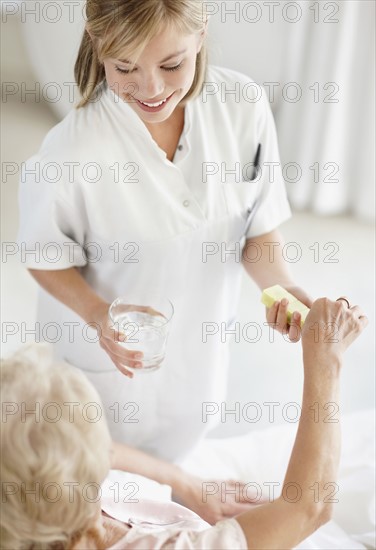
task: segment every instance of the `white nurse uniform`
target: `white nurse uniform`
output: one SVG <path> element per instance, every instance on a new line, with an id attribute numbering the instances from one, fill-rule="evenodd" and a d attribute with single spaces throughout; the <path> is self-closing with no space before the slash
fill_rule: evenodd
<path id="1" fill-rule="evenodd" d="M 165 362 L 159 370 L 147 375 L 138 374 L 131 380 L 121 374 L 95 340 L 95 331 L 87 328 L 78 316 L 42 290 L 40 295 L 39 323 L 55 330 L 56 349 L 61 357 L 85 371 L 100 393 L 113 437 L 168 460 L 180 460 L 213 426 L 213 421 L 202 423 L 202 403 L 208 401 L 222 401 L 225 397 L 229 345 L 216 338 L 204 335 L 206 323 L 217 323 L 219 327 L 230 328 L 236 317 L 242 270 L 239 251 L 247 238 L 267 233 L 289 218 L 290 212 L 281 171 L 274 122 L 266 95 L 250 79 L 240 73 L 210 66 L 203 92 L 186 106 L 184 127 L 173 163 L 168 160 L 136 113 L 105 84 L 101 85 L 97 99 L 81 110 L 74 109 L 47 134 L 38 153 L 25 162 L 20 181 L 20 221 L 19 242 L 24 248 L 37 250 L 24 257 L 27 268 L 48 270 L 64 269 L 75 266 L 100 296 L 109 302 L 119 295 L 155 289 L 173 301 L 175 312 L 168 342 Z M 257 208 L 251 224 L 247 229 L 247 218 L 257 199 Z M 258 150 L 260 168 L 254 175 L 253 165 Z"/>

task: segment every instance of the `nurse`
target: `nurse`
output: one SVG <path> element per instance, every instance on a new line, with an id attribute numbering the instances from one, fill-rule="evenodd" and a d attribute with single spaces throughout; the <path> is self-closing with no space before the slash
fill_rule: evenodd
<path id="1" fill-rule="evenodd" d="M 114 444 L 114 468 L 123 468 L 172 485 L 174 498 L 201 513 L 201 481 L 183 472 L 177 465 L 214 425 L 214 421 L 202 422 L 203 402 L 222 402 L 225 396 L 229 349 L 222 331 L 230 330 L 236 316 L 243 267 L 261 289 L 279 283 L 310 307 L 311 299 L 294 283 L 281 254 L 283 241 L 277 227 L 291 216 L 280 167 L 274 120 L 265 94 L 251 79 L 235 71 L 207 65 L 205 3 L 197 0 L 88 0 L 86 6 L 87 22 L 75 67 L 75 77 L 83 100 L 47 134 L 38 153 L 25 162 L 20 184 L 20 242 L 35 254 L 27 254 L 27 267 L 41 287 L 38 318 L 41 325 L 57 326 L 56 350 L 59 357 L 83 370 L 100 394 Z M 120 346 L 108 318 L 108 306 L 117 297 L 152 291 L 156 291 L 172 301 L 175 310 L 164 363 L 158 371 L 148 375 L 134 374 L 126 367 L 142 368 L 142 358 Z M 279 331 L 288 330 L 291 340 L 299 340 L 299 315 L 288 326 L 284 300 L 267 311 L 267 320 Z M 212 522 L 239 512 L 245 504 L 228 501 L 206 509 L 202 516 Z"/>

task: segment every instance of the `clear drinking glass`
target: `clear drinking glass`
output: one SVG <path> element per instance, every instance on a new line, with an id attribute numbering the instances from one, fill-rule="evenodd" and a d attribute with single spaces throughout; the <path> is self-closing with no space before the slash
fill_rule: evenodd
<path id="1" fill-rule="evenodd" d="M 143 353 L 143 358 L 137 361 L 142 362 L 142 368 L 125 367 L 133 372 L 150 372 L 158 369 L 164 359 L 169 330 L 174 311 L 171 301 L 156 294 L 144 293 L 137 295 L 130 293 L 128 296 L 116 298 L 109 308 L 109 317 L 114 329 L 126 336 L 126 341 L 117 343 L 129 351 L 139 351 Z"/>

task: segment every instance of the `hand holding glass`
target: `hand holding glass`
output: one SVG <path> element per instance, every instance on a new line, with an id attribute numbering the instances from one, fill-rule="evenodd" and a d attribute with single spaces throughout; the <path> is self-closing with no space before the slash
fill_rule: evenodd
<path id="1" fill-rule="evenodd" d="M 171 321 L 174 311 L 172 303 L 168 300 L 155 295 L 151 296 L 146 294 L 141 296 L 130 296 L 117 298 L 111 305 L 109 309 L 109 317 L 114 329 L 126 337 L 124 342 L 117 343 L 125 349 L 133 352 L 138 351 L 142 353 L 143 357 L 138 361 L 142 362 L 142 368 L 136 368 L 126 365 L 127 369 L 133 372 L 150 372 L 158 369 L 163 361 L 165 356 L 166 344 Z"/>

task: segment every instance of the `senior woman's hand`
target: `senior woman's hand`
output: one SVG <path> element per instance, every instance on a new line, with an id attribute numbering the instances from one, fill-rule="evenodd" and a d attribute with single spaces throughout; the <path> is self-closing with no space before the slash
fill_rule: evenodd
<path id="1" fill-rule="evenodd" d="M 265 499 L 261 499 L 251 484 L 247 484 L 233 480 L 204 480 L 189 473 L 181 466 L 153 456 L 140 450 L 118 442 L 113 442 L 111 454 L 111 468 L 115 470 L 123 470 L 127 472 L 139 474 L 171 487 L 173 500 L 192 510 L 210 524 L 214 524 L 218 521 L 226 518 L 233 517 L 258 505 L 265 503 Z"/>
<path id="2" fill-rule="evenodd" d="M 217 522 L 224 519 L 233 517 L 248 510 L 256 505 L 265 503 L 249 484 L 233 480 L 213 480 L 207 481 L 184 473 L 185 482 L 184 487 L 178 491 L 173 489 L 173 496 L 175 500 L 187 507 L 196 513 L 207 522 L 213 525 Z"/>
<path id="3" fill-rule="evenodd" d="M 368 319 L 360 306 L 356 305 L 351 305 L 347 298 L 342 297 L 334 301 L 325 298 L 321 298 L 315 301 L 306 319 L 302 332 L 302 340 L 304 359 L 313 359 L 313 363 L 318 369 L 317 365 L 327 363 L 335 359 L 341 359 L 345 351 L 360 334 L 368 323 Z"/>
<path id="4" fill-rule="evenodd" d="M 281 334 L 287 334 L 291 342 L 298 342 L 301 337 L 301 329 L 300 327 L 301 317 L 299 312 L 294 312 L 290 323 L 288 323 L 287 318 L 288 300 L 285 298 L 280 301 L 274 302 L 273 306 L 269 308 L 266 308 L 266 317 L 268 324 Z M 297 286 L 285 286 L 286 290 L 309 308 L 311 307 L 313 302 L 309 295 L 301 288 Z"/>

